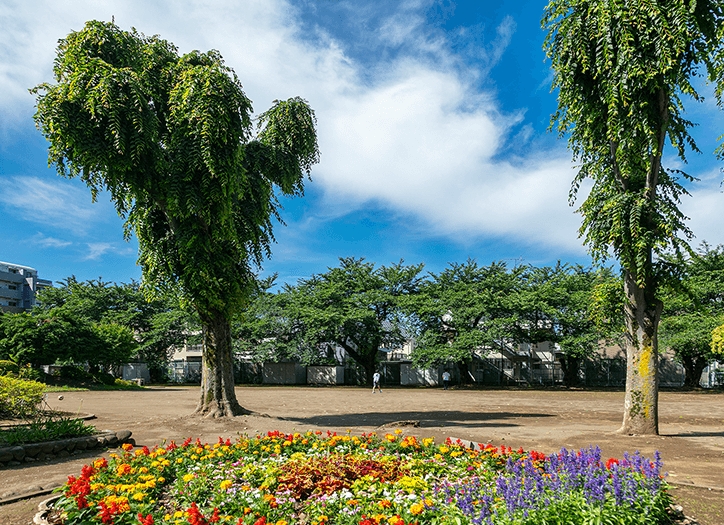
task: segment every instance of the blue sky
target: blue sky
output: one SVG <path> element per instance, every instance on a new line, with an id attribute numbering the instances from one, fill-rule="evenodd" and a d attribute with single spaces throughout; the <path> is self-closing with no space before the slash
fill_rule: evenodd
<path id="1" fill-rule="evenodd" d="M 339 256 L 358 256 L 383 265 L 401 260 L 425 263 L 429 271 L 439 271 L 450 262 L 474 258 L 484 264 L 497 260 L 543 265 L 559 260 L 587 264 L 589 260 L 577 234 L 580 218 L 566 200 L 574 170 L 565 142 L 546 130 L 557 100 L 550 90 L 550 70 L 541 48 L 543 36 L 539 23 L 545 1 L 450 1 L 285 0 L 181 2 L 169 0 L 0 0 L 0 191 L 0 260 L 34 266 L 44 278 L 59 280 L 71 275 L 122 282 L 140 278 L 136 243 L 123 241 L 122 223 L 104 194 L 93 204 L 83 183 L 58 177 L 46 162 L 46 144 L 32 121 L 34 99 L 26 89 L 50 79 L 57 40 L 89 19 L 114 20 L 120 27 L 163 36 L 182 51 L 218 49 L 239 76 L 258 113 L 276 100 L 301 95 L 317 112 L 321 162 L 314 169 L 304 197 L 283 201 L 286 226 L 278 225 L 272 258 L 264 263 L 263 274 L 277 272 L 284 283 L 336 266 Z M 713 156 L 717 136 L 724 132 L 724 117 L 709 96 L 703 104 L 690 105 L 689 118 L 700 124 L 694 133 L 704 154 L 691 156 L 687 171 L 702 180 L 689 188 L 693 195 L 681 204 L 699 241 L 724 244 L 724 195 L 721 191 L 721 164 Z"/>

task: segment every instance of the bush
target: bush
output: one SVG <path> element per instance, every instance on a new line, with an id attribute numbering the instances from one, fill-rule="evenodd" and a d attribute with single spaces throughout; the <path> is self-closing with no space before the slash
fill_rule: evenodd
<path id="1" fill-rule="evenodd" d="M 94 374 L 93 373 L 93 377 L 96 382 L 106 385 L 114 385 L 116 378 L 112 374 L 105 372 L 98 372 Z"/>
<path id="2" fill-rule="evenodd" d="M 17 379 L 7 376 L 0 376 L 0 415 L 7 417 L 30 417 L 38 413 L 44 395 L 45 385 L 40 382 Z"/>
<path id="3" fill-rule="evenodd" d="M 63 380 L 79 382 L 93 382 L 94 379 L 92 375 L 83 369 L 78 366 L 74 365 L 64 365 L 56 372 L 59 378 Z"/>
<path id="4" fill-rule="evenodd" d="M 13 376 L 17 376 L 19 372 L 19 366 L 12 361 L 8 360 L 0 360 L 0 376 L 4 376 L 8 375 Z"/>

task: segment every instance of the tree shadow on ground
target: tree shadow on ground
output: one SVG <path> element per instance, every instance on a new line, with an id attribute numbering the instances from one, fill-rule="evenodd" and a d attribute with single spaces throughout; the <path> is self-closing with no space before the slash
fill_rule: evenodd
<path id="1" fill-rule="evenodd" d="M 377 427 L 402 422 L 408 425 L 410 421 L 419 422 L 419 427 L 438 427 L 443 426 L 472 427 L 515 427 L 520 425 L 502 420 L 525 418 L 554 417 L 552 414 L 530 413 L 491 412 L 487 413 L 476 413 L 457 411 L 399 411 L 397 412 L 372 412 L 316 415 L 308 417 L 300 417 L 286 416 L 285 420 L 297 421 L 302 424 L 333 428 L 342 428 L 350 426 L 368 426 Z"/>
<path id="2" fill-rule="evenodd" d="M 662 433 L 661 436 L 664 437 L 692 438 L 693 437 L 724 437 L 724 431 L 712 432 L 700 432 L 694 431 L 692 432 L 668 433 Z"/>

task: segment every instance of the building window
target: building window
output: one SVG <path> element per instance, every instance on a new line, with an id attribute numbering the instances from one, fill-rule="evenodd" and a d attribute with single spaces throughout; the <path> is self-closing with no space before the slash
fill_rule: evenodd
<path id="1" fill-rule="evenodd" d="M 16 290 L 17 289 L 17 285 L 11 284 L 12 285 L 8 285 L 8 289 L 12 290 Z"/>
<path id="2" fill-rule="evenodd" d="M 8 306 L 12 307 L 16 307 L 17 306 L 17 302 L 11 301 L 12 302 L 8 302 Z"/>

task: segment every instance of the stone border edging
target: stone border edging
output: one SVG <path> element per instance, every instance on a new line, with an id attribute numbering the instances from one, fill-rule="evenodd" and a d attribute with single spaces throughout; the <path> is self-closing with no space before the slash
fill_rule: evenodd
<path id="1" fill-rule="evenodd" d="M 47 519 L 46 520 L 47 515 L 52 508 L 52 504 L 61 496 L 59 494 L 41 502 L 38 506 L 38 511 L 35 515 L 32 523 L 36 525 L 49 525 Z"/>
<path id="2" fill-rule="evenodd" d="M 46 442 L 26 444 L 8 447 L 0 447 L 0 468 L 10 466 L 17 466 L 26 463 L 59 457 L 63 458 L 68 457 L 74 452 L 88 450 L 101 447 L 115 446 L 125 443 L 135 444 L 131 437 L 132 432 L 128 430 L 114 431 L 107 430 L 95 435 L 64 439 Z"/>

